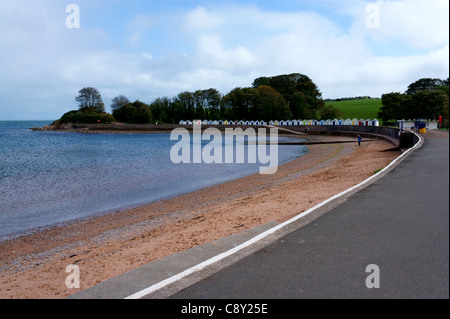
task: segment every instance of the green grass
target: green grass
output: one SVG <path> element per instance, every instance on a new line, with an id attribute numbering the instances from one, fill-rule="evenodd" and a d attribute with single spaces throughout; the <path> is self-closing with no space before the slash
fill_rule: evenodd
<path id="1" fill-rule="evenodd" d="M 382 99 L 368 99 L 366 100 L 357 100 L 334 102 L 327 102 L 326 105 L 331 105 L 343 113 L 343 119 L 378 119 L 378 113 L 382 105 Z"/>

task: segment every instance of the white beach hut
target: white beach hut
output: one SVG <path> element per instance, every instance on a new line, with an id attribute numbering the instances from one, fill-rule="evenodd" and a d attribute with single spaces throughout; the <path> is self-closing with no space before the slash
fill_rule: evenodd
<path id="1" fill-rule="evenodd" d="M 426 124 L 427 125 L 427 129 L 430 130 L 437 130 L 438 128 L 439 121 L 437 120 L 428 120 Z"/>

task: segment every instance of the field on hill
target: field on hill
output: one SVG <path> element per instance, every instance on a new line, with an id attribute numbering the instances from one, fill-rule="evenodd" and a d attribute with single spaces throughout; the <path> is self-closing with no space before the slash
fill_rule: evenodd
<path id="1" fill-rule="evenodd" d="M 343 113 L 343 119 L 378 119 L 378 113 L 382 105 L 382 99 L 368 99 L 366 100 L 356 100 L 333 102 L 327 102 L 326 105 L 331 105 Z"/>

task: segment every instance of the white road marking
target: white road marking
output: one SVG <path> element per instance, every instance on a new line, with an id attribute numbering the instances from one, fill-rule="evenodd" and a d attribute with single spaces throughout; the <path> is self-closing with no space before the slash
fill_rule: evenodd
<path id="1" fill-rule="evenodd" d="M 382 170 L 359 184 L 348 189 L 332 197 L 308 210 L 285 222 L 266 231 L 244 243 L 234 248 L 209 259 L 180 273 L 160 282 L 127 297 L 124 299 L 139 299 L 144 297 L 184 278 L 194 273 L 202 270 L 209 266 L 222 260 L 265 238 L 279 230 L 287 226 L 308 215 L 314 211 L 334 200 L 345 195 L 350 192 L 373 180 L 395 165 L 399 161 L 408 155 L 412 151 L 421 146 L 423 140 L 421 136 L 414 133 L 415 135 L 419 137 L 419 142 L 398 157 Z"/>

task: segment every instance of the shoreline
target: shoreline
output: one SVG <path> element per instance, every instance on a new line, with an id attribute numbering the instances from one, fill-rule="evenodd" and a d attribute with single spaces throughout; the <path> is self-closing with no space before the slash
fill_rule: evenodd
<path id="1" fill-rule="evenodd" d="M 78 223 L 101 217 L 123 211 L 128 211 L 157 202 L 163 201 L 187 194 L 194 193 L 210 187 L 214 187 L 227 182 L 234 181 L 232 180 L 225 182 L 219 182 L 210 186 L 206 186 L 199 189 L 195 189 L 188 191 L 182 191 L 176 194 L 164 196 L 160 198 L 137 204 L 129 204 L 125 203 L 119 207 L 108 209 L 99 209 L 91 214 L 86 216 L 64 221 L 55 222 L 42 226 L 38 226 L 6 234 L 0 234 L 0 244 L 6 241 L 8 241 L 23 237 L 29 236 L 54 229 L 68 226 L 74 223 Z M 309 138 L 305 135 L 297 135 L 293 133 L 280 133 L 278 137 L 287 137 L 302 140 L 306 140 L 306 139 L 314 141 L 314 137 Z M 288 142 L 286 143 L 276 143 L 279 145 L 305 146 L 310 142 Z M 169 134 L 172 127 L 168 128 L 166 127 L 161 131 L 146 131 L 150 134 Z M 74 131 L 64 129 L 60 130 L 49 129 L 45 131 L 58 132 L 63 132 L 84 133 L 78 130 Z M 106 134 L 110 133 L 114 134 L 115 132 L 110 131 L 106 132 L 100 130 L 84 134 Z M 128 131 L 130 132 L 121 132 L 124 134 L 136 134 L 136 132 Z M 236 179 L 244 179 L 249 176 L 245 176 Z M 179 126 L 173 124 L 173 128 L 178 128 Z M 191 132 L 193 126 L 189 126 Z M 348 143 L 350 141 L 344 141 L 344 143 Z M 309 151 L 307 149 L 306 155 Z M 290 159 L 289 162 L 293 160 Z"/>
<path id="2" fill-rule="evenodd" d="M 282 222 L 349 187 L 355 185 L 386 165 L 400 153 L 396 151 L 385 152 L 393 146 L 382 140 L 366 143 L 360 148 L 352 144 L 325 144 L 308 146 L 309 153 L 279 167 L 279 172 L 273 176 L 264 176 L 256 174 L 190 193 L 126 210 L 74 222 L 3 242 L 0 248 L 0 298 L 63 298 L 79 291 L 65 287 L 65 268 L 72 264 L 78 265 L 82 273 L 81 284 L 84 289 L 163 257 L 184 250 L 270 222 Z"/>
<path id="3" fill-rule="evenodd" d="M 150 133 L 148 134 L 161 133 L 170 133 L 173 129 L 180 128 L 184 128 L 191 132 L 193 129 L 193 125 L 165 124 L 127 124 L 123 123 L 105 124 L 79 124 L 75 123 L 57 124 L 53 123 L 43 127 L 34 127 L 29 129 L 36 131 L 68 132 L 83 133 L 120 134 L 143 134 Z M 231 129 L 241 128 L 244 130 L 248 128 L 258 129 L 259 128 L 268 128 L 268 126 L 226 125 L 202 125 L 200 126 L 204 129 L 211 128 L 215 128 L 223 132 L 228 128 Z"/>

